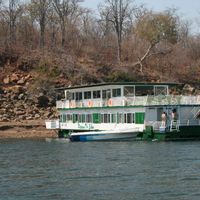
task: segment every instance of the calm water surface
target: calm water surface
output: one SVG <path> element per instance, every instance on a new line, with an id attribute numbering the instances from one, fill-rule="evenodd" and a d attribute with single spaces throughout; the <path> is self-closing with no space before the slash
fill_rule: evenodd
<path id="1" fill-rule="evenodd" d="M 162 200 L 166 199 L 185 200 L 200 200 L 200 142 L 116 142 L 106 142 L 82 143 L 35 141 L 11 140 L 0 140 L 0 199 L 5 200 L 30 200 L 34 199 L 41 200 L 45 199 L 90 200 L 127 200 L 131 199 L 142 200 Z"/>

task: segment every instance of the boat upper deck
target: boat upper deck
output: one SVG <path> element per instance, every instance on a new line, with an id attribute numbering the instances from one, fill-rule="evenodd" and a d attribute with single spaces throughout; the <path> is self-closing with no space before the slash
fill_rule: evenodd
<path id="1" fill-rule="evenodd" d="M 164 83 L 108 83 L 106 84 L 100 84 L 88 86 L 80 86 L 68 88 L 61 88 L 64 90 L 65 98 L 57 102 L 57 108 L 60 109 L 86 108 L 110 107 L 129 106 L 137 106 L 160 105 L 200 105 L 200 96 L 183 96 L 179 95 L 175 96 L 169 94 L 169 87 L 176 84 Z"/>

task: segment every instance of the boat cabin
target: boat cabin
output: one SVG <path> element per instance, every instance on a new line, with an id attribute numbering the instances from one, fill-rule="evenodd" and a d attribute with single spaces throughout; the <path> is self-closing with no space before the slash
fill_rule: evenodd
<path id="1" fill-rule="evenodd" d="M 67 88 L 61 88 L 64 90 L 65 98 L 60 101 L 57 101 L 57 108 L 75 108 L 90 107 L 119 106 L 127 106 L 133 104 L 134 100 L 135 105 L 144 104 L 146 99 L 143 97 L 152 96 L 164 96 L 169 95 L 169 84 L 160 84 L 132 83 L 108 83 L 106 84 L 101 84 L 89 86 L 83 86 Z"/>

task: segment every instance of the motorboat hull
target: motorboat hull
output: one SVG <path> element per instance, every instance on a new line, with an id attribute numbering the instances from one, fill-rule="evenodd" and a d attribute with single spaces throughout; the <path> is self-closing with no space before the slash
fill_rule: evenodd
<path id="1" fill-rule="evenodd" d="M 131 131 L 123 131 L 119 132 L 111 131 L 112 132 L 106 131 L 99 131 L 95 132 L 90 132 L 74 133 L 70 134 L 70 137 L 69 137 L 71 141 L 83 141 L 81 142 L 90 141 L 111 141 L 130 140 L 134 140 L 139 132 Z"/>

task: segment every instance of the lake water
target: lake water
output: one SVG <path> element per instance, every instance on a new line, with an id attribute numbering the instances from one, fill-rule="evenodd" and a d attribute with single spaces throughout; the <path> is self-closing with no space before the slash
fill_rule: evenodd
<path id="1" fill-rule="evenodd" d="M 52 141 L 6 140 L 0 140 L 0 200 L 47 200 L 63 199 L 72 200 L 130 200 L 163 200 L 167 199 L 182 200 L 200 200 L 200 142 L 98 142 L 76 143 Z"/>

